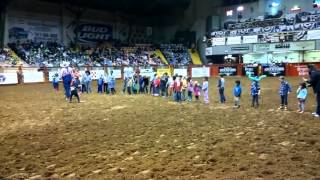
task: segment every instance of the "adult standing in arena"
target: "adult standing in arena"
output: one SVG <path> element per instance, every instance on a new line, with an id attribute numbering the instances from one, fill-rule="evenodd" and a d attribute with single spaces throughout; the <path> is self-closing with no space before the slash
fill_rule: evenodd
<path id="1" fill-rule="evenodd" d="M 316 118 L 320 117 L 320 71 L 317 70 L 315 66 L 316 65 L 308 65 L 309 73 L 309 79 L 304 78 L 304 82 L 305 80 L 307 84 L 312 87 L 314 92 L 316 96 L 317 106 L 316 112 L 312 113 Z"/>
<path id="2" fill-rule="evenodd" d="M 73 70 L 66 61 L 62 65 L 62 67 L 61 72 L 60 72 L 64 88 L 65 92 L 65 96 L 68 101 L 71 95 L 71 91 L 70 90 L 71 84 L 73 77 Z"/>

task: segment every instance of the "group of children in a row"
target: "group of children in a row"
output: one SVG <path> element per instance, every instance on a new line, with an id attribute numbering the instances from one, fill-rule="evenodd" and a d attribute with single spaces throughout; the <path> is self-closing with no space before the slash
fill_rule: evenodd
<path id="1" fill-rule="evenodd" d="M 131 77 L 125 77 L 123 81 L 123 93 L 127 92 L 129 95 L 134 94 L 148 94 L 149 92 L 154 96 L 171 97 L 177 102 L 187 101 L 191 102 L 194 96 L 197 102 L 198 101 L 202 91 L 205 104 L 209 104 L 209 88 L 208 77 L 203 78 L 202 86 L 198 81 L 194 81 L 189 77 L 184 77 L 177 75 L 170 77 L 166 72 L 162 76 L 154 75 L 150 80 L 147 76 L 143 76 L 136 74 Z M 74 97 L 75 95 L 80 103 L 79 95 L 79 91 L 83 93 L 84 92 L 91 93 L 91 84 L 92 78 L 90 72 L 86 71 L 85 75 L 80 76 L 78 73 L 74 73 L 70 88 L 71 92 L 71 96 L 69 100 L 71 103 L 73 95 Z M 115 85 L 115 78 L 111 70 L 110 75 L 105 76 L 101 75 L 98 80 L 98 88 L 97 92 L 99 93 L 116 94 Z M 249 74 L 247 75 L 251 81 L 250 93 L 252 98 L 252 107 L 259 107 L 259 98 L 261 90 L 260 87 L 260 81 L 267 76 L 254 77 Z M 288 106 L 288 96 L 291 91 L 291 86 L 282 75 L 280 78 L 280 84 L 279 93 L 281 102 L 280 105 L 279 110 L 287 110 Z M 297 91 L 297 96 L 299 107 L 298 112 L 303 113 L 308 92 L 306 83 L 301 83 Z M 239 108 L 242 91 L 241 82 L 237 80 L 233 89 L 234 102 L 235 107 Z M 226 100 L 224 93 L 225 85 L 225 80 L 223 75 L 220 75 L 217 85 L 220 97 L 220 102 L 225 104 Z M 56 73 L 53 78 L 53 87 L 57 92 L 59 88 L 59 77 Z"/>
<path id="2" fill-rule="evenodd" d="M 171 77 L 166 73 L 165 72 L 162 76 L 158 76 L 155 74 L 151 79 L 150 89 L 150 93 L 154 96 L 170 97 L 172 96 L 174 100 L 174 101 L 178 102 L 185 101 L 192 101 L 193 97 L 194 96 L 196 100 L 199 100 L 200 95 L 202 90 L 204 96 L 204 101 L 207 105 L 209 102 L 209 95 L 208 97 L 209 89 L 208 79 L 207 77 L 203 79 L 202 86 L 196 80 L 194 83 L 190 77 L 188 78 L 177 75 Z"/>
<path id="3" fill-rule="evenodd" d="M 252 101 L 251 106 L 254 107 L 259 107 L 259 98 L 261 90 L 260 85 L 260 81 L 267 76 L 263 76 L 265 75 L 259 77 L 257 76 L 253 77 L 249 73 L 248 76 L 251 81 L 250 93 Z M 280 86 L 279 90 L 280 102 L 280 106 L 277 110 L 288 110 L 288 95 L 292 92 L 291 87 L 289 83 L 287 82 L 283 76 L 280 76 Z M 302 113 L 305 111 L 305 104 L 307 97 L 308 92 L 307 89 L 307 85 L 304 81 L 303 83 L 300 83 L 299 87 L 296 92 L 297 94 L 298 104 L 298 108 L 297 112 Z M 233 91 L 235 107 L 240 107 L 240 101 L 242 90 L 239 79 L 237 80 Z M 220 102 L 224 104 L 226 100 L 224 94 L 225 80 L 223 74 L 222 76 L 221 74 L 218 82 L 218 86 L 220 97 Z"/>

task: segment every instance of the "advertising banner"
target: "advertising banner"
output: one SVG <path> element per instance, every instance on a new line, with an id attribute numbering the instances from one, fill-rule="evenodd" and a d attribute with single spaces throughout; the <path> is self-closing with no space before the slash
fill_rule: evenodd
<path id="1" fill-rule="evenodd" d="M 257 52 L 258 51 L 264 51 L 262 52 L 271 51 L 290 51 L 309 50 L 314 50 L 316 46 L 316 45 L 315 41 L 303 41 L 299 42 L 291 42 L 281 43 L 263 44 L 255 44 L 253 47 L 253 51 Z"/>
<path id="2" fill-rule="evenodd" d="M 151 68 L 149 69 L 140 69 L 140 75 L 142 76 L 153 77 L 155 73 L 153 69 Z"/>
<path id="3" fill-rule="evenodd" d="M 221 45 L 225 45 L 226 41 L 226 38 L 224 37 L 220 37 L 222 38 L 212 38 L 212 45 L 214 46 Z"/>
<path id="4" fill-rule="evenodd" d="M 241 43 L 246 44 L 249 43 L 247 44 L 253 43 L 257 43 L 258 41 L 258 35 L 254 35 L 250 36 L 243 36 L 243 42 Z"/>
<path id="5" fill-rule="evenodd" d="M 256 75 L 254 76 L 258 75 L 258 66 L 256 65 L 246 65 L 244 66 L 243 66 L 242 70 L 242 74 L 246 75 L 247 74 Z"/>
<path id="6" fill-rule="evenodd" d="M 174 69 L 174 76 L 176 74 L 180 75 L 184 77 L 187 77 L 188 76 L 187 69 Z"/>
<path id="7" fill-rule="evenodd" d="M 228 45 L 241 44 L 241 36 L 236 36 L 234 37 L 228 37 L 227 39 L 227 43 Z"/>
<path id="8" fill-rule="evenodd" d="M 113 76 L 117 79 L 121 79 L 122 78 L 121 69 L 116 69 L 108 68 L 109 75 L 110 74 L 112 70 L 113 72 Z"/>
<path id="9" fill-rule="evenodd" d="M 309 70 L 307 66 L 308 65 L 295 65 L 295 67 L 297 71 L 299 76 L 307 76 L 309 74 Z"/>
<path id="10" fill-rule="evenodd" d="M 279 76 L 285 76 L 285 66 L 283 65 L 266 65 L 268 66 L 263 66 L 262 69 L 264 75 L 271 76 L 271 77 L 274 76 L 272 77 Z"/>
<path id="11" fill-rule="evenodd" d="M 228 76 L 236 76 L 237 74 L 237 66 L 223 66 L 219 67 L 219 74 L 222 74 Z"/>
<path id="12" fill-rule="evenodd" d="M 113 30 L 111 25 L 94 23 L 87 23 L 83 22 L 76 26 L 73 22 L 69 22 L 71 23 L 67 26 L 66 34 L 67 38 L 72 42 L 78 41 L 79 43 L 90 44 L 94 43 L 111 41 L 113 36 Z"/>
<path id="13" fill-rule="evenodd" d="M 43 72 L 25 72 L 23 73 L 24 77 L 24 83 L 33 83 L 44 82 L 44 76 Z"/>
<path id="14" fill-rule="evenodd" d="M 307 36 L 308 41 L 309 40 L 320 39 L 320 30 L 311 30 L 309 32 L 308 30 Z"/>
<path id="15" fill-rule="evenodd" d="M 157 75 L 160 76 L 161 76 L 165 73 L 168 73 L 166 74 L 171 75 L 171 70 L 168 68 L 164 68 L 166 69 L 157 69 Z"/>
<path id="16" fill-rule="evenodd" d="M 56 73 L 58 73 L 59 76 L 59 72 L 57 71 L 50 71 L 49 74 L 49 81 L 52 82 L 53 80 L 53 78 Z M 60 81 L 62 81 L 61 78 Z"/>
<path id="17" fill-rule="evenodd" d="M 104 70 L 94 70 L 90 71 L 93 81 L 94 80 L 96 80 L 100 78 L 100 77 L 105 75 L 105 74 Z"/>
<path id="18" fill-rule="evenodd" d="M 128 77 L 133 77 L 134 73 L 134 69 L 131 67 L 125 67 L 124 70 L 124 77 L 130 78 Z"/>
<path id="19" fill-rule="evenodd" d="M 210 77 L 210 68 L 208 67 L 201 67 L 197 68 L 192 68 L 192 77 Z"/>
<path id="20" fill-rule="evenodd" d="M 8 41 L 11 42 L 15 42 L 19 41 L 22 42 L 28 40 L 30 40 L 34 42 L 57 42 L 61 40 L 61 35 L 59 29 L 59 21 L 58 19 L 50 18 L 38 18 L 40 17 L 35 18 L 35 16 L 23 16 L 18 14 L 17 16 L 9 16 L 8 19 Z"/>
<path id="21" fill-rule="evenodd" d="M 11 84 L 16 84 L 18 83 L 17 74 L 15 73 L 0 73 L 0 85 Z"/>

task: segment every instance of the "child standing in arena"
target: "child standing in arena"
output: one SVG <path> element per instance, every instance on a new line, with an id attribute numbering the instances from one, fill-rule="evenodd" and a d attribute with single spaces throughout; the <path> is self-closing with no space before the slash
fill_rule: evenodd
<path id="1" fill-rule="evenodd" d="M 78 88 L 80 88 L 81 84 L 80 86 L 80 81 L 78 76 L 75 76 L 71 83 L 71 95 L 69 101 L 71 104 L 72 102 L 72 97 L 75 96 L 76 96 L 76 97 L 78 101 L 79 104 L 80 102 L 80 98 L 78 92 Z"/>
<path id="2" fill-rule="evenodd" d="M 104 80 L 104 78 L 102 74 L 98 80 L 98 93 L 102 94 L 103 90 Z"/>
<path id="3" fill-rule="evenodd" d="M 241 85 L 240 80 L 238 80 L 234 83 L 236 83 L 236 87 L 235 85 L 233 92 L 234 96 L 234 106 L 235 108 L 239 108 L 240 106 L 240 100 L 242 92 L 242 88 Z"/>
<path id="4" fill-rule="evenodd" d="M 53 87 L 56 93 L 58 93 L 59 89 L 59 76 L 57 72 L 53 77 L 52 83 L 53 85 Z"/>
<path id="5" fill-rule="evenodd" d="M 115 78 L 113 74 L 113 71 L 110 71 L 110 75 L 108 77 L 108 83 L 109 93 L 110 91 L 112 96 L 113 95 L 116 93 L 115 88 L 115 84 L 116 86 L 115 82 L 116 84 Z"/>
<path id="6" fill-rule="evenodd" d="M 287 110 L 288 102 L 288 94 L 290 94 L 291 90 L 291 88 L 289 84 L 285 79 L 284 76 L 280 76 L 280 78 L 279 78 L 281 82 L 280 85 L 279 94 L 281 99 L 281 103 L 279 108 L 277 109 L 280 110 Z"/>
<path id="7" fill-rule="evenodd" d="M 191 77 L 188 77 L 187 80 L 187 85 L 188 97 L 188 101 L 191 102 L 192 100 L 192 94 L 194 89 L 193 88 L 193 83 Z"/>
<path id="8" fill-rule="evenodd" d="M 201 87 L 199 85 L 197 81 L 195 81 L 194 86 L 194 93 L 196 101 L 198 101 L 201 93 L 200 92 Z"/>
<path id="9" fill-rule="evenodd" d="M 183 77 L 182 84 L 183 84 L 182 89 L 182 93 L 181 97 L 182 101 L 186 101 L 187 99 L 186 94 L 188 82 L 187 84 L 187 78 L 185 77 Z"/>
<path id="10" fill-rule="evenodd" d="M 149 78 L 146 76 L 144 76 L 143 79 L 144 88 L 143 92 L 147 94 L 148 94 L 149 82 Z"/>
<path id="11" fill-rule="evenodd" d="M 209 90 L 208 77 L 205 77 L 203 80 L 202 88 L 204 95 L 204 102 L 205 104 L 209 104 Z"/>
<path id="12" fill-rule="evenodd" d="M 92 84 L 92 77 L 90 71 L 86 71 L 85 82 L 86 90 L 87 94 L 92 92 L 92 86 L 91 88 Z"/>
<path id="13" fill-rule="evenodd" d="M 128 95 L 131 95 L 131 91 L 133 83 L 133 81 L 132 77 L 128 77 L 127 80 L 126 86 L 128 87 L 126 87 Z"/>
<path id="14" fill-rule="evenodd" d="M 259 82 L 254 80 L 253 82 L 252 80 L 251 89 L 252 103 L 252 107 L 259 107 L 259 101 L 260 89 Z"/>
<path id="15" fill-rule="evenodd" d="M 176 96 L 175 101 L 177 102 L 181 102 L 182 98 L 181 100 L 181 95 L 183 83 L 180 76 L 179 76 L 174 83 L 174 92 Z"/>
<path id="16" fill-rule="evenodd" d="M 300 113 L 304 113 L 305 106 L 305 102 L 307 97 L 308 92 L 307 91 L 306 83 L 301 83 L 297 91 L 297 96 L 299 108 L 297 112 Z"/>
<path id="17" fill-rule="evenodd" d="M 219 79 L 218 81 L 218 85 L 217 85 L 220 97 L 220 103 L 225 103 L 226 99 L 224 93 L 225 85 L 225 81 L 224 76 L 225 75 L 221 74 Z"/>

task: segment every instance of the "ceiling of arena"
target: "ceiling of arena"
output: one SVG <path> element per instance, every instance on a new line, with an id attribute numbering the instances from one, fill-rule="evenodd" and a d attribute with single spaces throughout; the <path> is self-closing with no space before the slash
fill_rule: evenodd
<path id="1" fill-rule="evenodd" d="M 55 3 L 64 3 L 72 5 L 91 8 L 96 9 L 112 11 L 116 11 L 133 14 L 140 15 L 160 15 L 166 13 L 170 13 L 174 11 L 186 9 L 189 5 L 191 0 L 106 0 L 69 0 L 42 0 L 47 1 Z"/>

